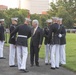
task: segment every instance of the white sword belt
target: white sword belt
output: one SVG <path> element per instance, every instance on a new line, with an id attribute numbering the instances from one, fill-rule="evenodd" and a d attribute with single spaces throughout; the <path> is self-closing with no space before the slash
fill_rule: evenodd
<path id="1" fill-rule="evenodd" d="M 22 35 L 18 35 L 18 37 L 22 37 L 27 38 L 27 36 Z"/>

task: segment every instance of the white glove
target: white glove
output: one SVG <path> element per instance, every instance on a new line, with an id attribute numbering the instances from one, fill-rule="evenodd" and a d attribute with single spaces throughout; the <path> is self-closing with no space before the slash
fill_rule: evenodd
<path id="1" fill-rule="evenodd" d="M 62 36 L 62 34 L 59 34 L 58 37 L 61 38 Z"/>

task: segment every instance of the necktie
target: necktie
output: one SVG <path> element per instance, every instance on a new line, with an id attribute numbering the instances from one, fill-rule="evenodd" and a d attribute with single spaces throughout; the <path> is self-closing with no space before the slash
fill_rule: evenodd
<path id="1" fill-rule="evenodd" d="M 35 34 L 36 28 L 34 28 L 33 36 Z"/>

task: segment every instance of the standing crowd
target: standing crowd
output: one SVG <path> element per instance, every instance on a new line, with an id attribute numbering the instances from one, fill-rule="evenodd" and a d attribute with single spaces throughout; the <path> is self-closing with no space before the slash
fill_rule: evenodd
<path id="1" fill-rule="evenodd" d="M 31 21 L 29 18 L 25 18 L 24 23 L 23 25 L 18 25 L 18 18 L 11 18 L 12 25 L 11 23 L 10 27 L 9 31 L 10 29 L 9 45 L 10 43 L 9 48 L 9 66 L 12 67 L 18 67 L 19 70 L 24 72 L 28 72 L 27 65 L 26 65 L 28 54 L 28 40 L 31 36 L 30 43 L 30 66 L 32 67 L 34 66 L 34 62 L 37 67 L 41 66 L 39 64 L 39 52 L 42 45 L 43 39 L 44 37 L 45 51 L 45 65 L 50 65 L 52 70 L 57 69 L 59 69 L 59 66 L 67 64 L 66 63 L 66 56 L 65 52 L 66 38 L 66 31 L 64 26 L 62 22 L 62 18 L 56 17 L 52 17 L 52 19 L 50 19 L 46 20 L 47 26 L 43 28 L 43 29 L 39 27 L 39 23 L 37 19 L 34 19 L 32 22 L 32 26 L 29 26 L 29 25 Z M 4 39 L 4 30 L 5 30 L 3 25 L 4 23 L 4 19 L 0 19 L 0 59 L 5 59 L 3 55 L 3 51 L 4 41 L 5 37 Z M 17 56 L 17 66 L 16 64 L 16 60 L 15 62 L 16 57 Z M 17 55 L 16 54 L 17 52 Z"/>

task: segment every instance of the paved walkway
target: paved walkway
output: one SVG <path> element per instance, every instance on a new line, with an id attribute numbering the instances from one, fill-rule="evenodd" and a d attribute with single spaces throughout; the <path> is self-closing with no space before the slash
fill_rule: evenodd
<path id="1" fill-rule="evenodd" d="M 9 53 L 9 49 L 10 48 L 6 47 L 4 49 L 4 57 L 5 55 L 6 59 L 0 59 L 0 75 L 76 75 L 76 73 L 73 72 L 66 69 L 62 67 L 59 68 L 61 69 L 52 70 L 50 69 L 50 65 L 46 66 L 44 63 L 44 60 L 40 59 L 40 67 L 35 67 L 37 66 L 31 67 L 30 66 L 30 62 L 28 57 L 27 65 L 29 72 L 25 74 L 26 73 L 22 73 L 16 68 L 18 67 L 12 67 L 14 68 L 9 67 L 8 62 Z"/>

